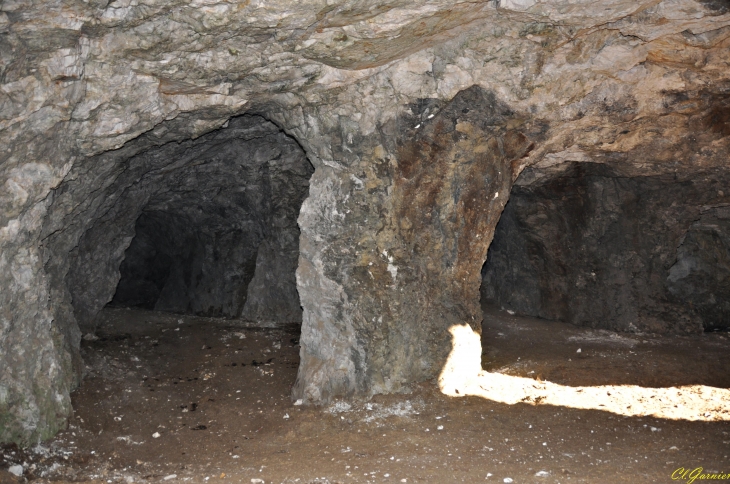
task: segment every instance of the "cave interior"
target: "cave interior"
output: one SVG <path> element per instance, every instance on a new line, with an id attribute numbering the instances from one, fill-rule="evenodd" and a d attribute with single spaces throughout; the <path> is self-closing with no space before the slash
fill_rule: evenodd
<path id="1" fill-rule="evenodd" d="M 0 0 L 0 475 L 78 482 L 230 479 L 239 482 L 370 482 L 379 479 L 403 482 L 481 481 L 526 482 L 544 477 L 607 482 L 622 468 L 626 479 L 667 477 L 680 458 L 727 472 L 727 423 L 730 419 L 730 92 L 730 5 L 727 0 L 497 1 L 392 0 L 260 1 Z"/>
<path id="2" fill-rule="evenodd" d="M 172 415 L 217 415 L 228 423 L 241 416 L 241 409 L 291 404 L 291 385 L 301 361 L 300 347 L 302 310 L 297 288 L 300 230 L 297 222 L 314 171 L 301 145 L 264 117 L 246 114 L 199 138 L 134 147 L 134 143 L 151 144 L 143 138 L 130 143 L 129 154 L 101 161 L 96 169 L 114 171 L 116 166 L 138 167 L 126 180 L 123 169 L 115 182 L 93 192 L 96 202 L 81 206 L 84 214 L 93 209 L 96 216 L 71 252 L 66 283 L 72 297 L 72 306 L 84 336 L 82 351 L 89 383 L 76 392 L 80 415 L 102 429 L 115 424 L 88 414 L 100 397 L 91 382 L 122 392 L 133 391 L 177 401 Z M 555 166 L 526 168 L 516 180 L 500 215 L 480 275 L 482 367 L 497 374 L 552 380 L 580 389 L 602 384 L 615 389 L 640 383 L 647 389 L 700 384 L 723 387 L 730 384 L 720 365 L 712 364 L 702 373 L 675 358 L 676 344 L 659 343 L 666 338 L 725 332 L 730 328 L 730 211 L 723 197 L 729 174 L 722 170 L 682 176 L 671 174 L 635 175 L 609 163 L 567 162 Z M 144 364 L 155 353 L 157 367 L 114 381 L 105 373 L 110 361 L 128 353 Z M 589 366 L 566 371 L 562 362 L 577 357 L 572 341 L 580 341 L 585 353 L 609 359 L 603 372 Z M 635 370 L 624 374 L 626 353 L 607 344 L 650 340 L 653 350 L 636 355 Z M 200 385 L 245 401 L 233 408 L 215 408 L 215 398 L 199 399 Z M 267 388 L 269 375 L 282 371 L 279 394 Z M 336 401 L 326 412 L 350 412 L 352 400 Z M 238 438 L 254 438 L 247 423 L 233 427 Z M 183 423 L 194 431 L 206 431 L 214 421 Z M 74 194 L 74 189 L 61 184 L 57 201 Z M 152 406 L 143 412 L 161 419 L 168 417 Z M 214 372 L 201 363 L 201 342 L 205 363 L 220 361 Z M 97 290 L 97 299 L 88 299 L 91 280 Z M 60 244 L 64 239 L 64 230 L 50 238 Z M 165 378 L 170 379 L 174 390 L 165 390 Z M 520 366 L 521 357 L 537 366 Z M 377 408 L 378 403 L 367 403 L 362 410 Z M 568 326 L 594 331 L 581 334 Z M 141 392 L 134 380 L 142 377 Z M 239 398 L 241 385 L 249 391 Z"/>

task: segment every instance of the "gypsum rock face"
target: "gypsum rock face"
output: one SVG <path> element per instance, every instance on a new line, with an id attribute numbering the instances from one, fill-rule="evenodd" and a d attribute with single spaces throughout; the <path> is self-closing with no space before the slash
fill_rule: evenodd
<path id="1" fill-rule="evenodd" d="M 722 207 L 715 207 L 730 179 L 727 169 L 685 176 L 667 175 L 629 177 L 617 175 L 609 166 L 590 163 L 570 163 L 557 175 L 547 176 L 532 184 L 515 186 L 497 228 L 483 271 L 482 298 L 486 301 L 522 314 L 609 330 L 663 333 L 700 331 L 712 327 L 728 327 L 728 308 L 720 302 L 728 292 L 728 260 L 730 253 L 726 233 L 729 227 L 722 217 Z M 531 168 L 522 173 L 529 176 Z"/>
<path id="2" fill-rule="evenodd" d="M 330 163 L 318 173 L 328 175 L 324 178 L 313 176 L 309 202 L 305 202 L 300 220 L 302 231 L 302 252 L 298 280 L 304 308 L 302 360 L 295 396 L 325 401 L 335 395 L 365 394 L 402 389 L 405 381 L 427 378 L 441 369 L 436 348 L 447 348 L 448 337 L 432 344 L 430 352 L 423 351 L 423 366 L 401 364 L 396 360 L 401 354 L 402 326 L 386 334 L 389 315 L 407 296 L 390 296 L 366 286 L 365 294 L 375 296 L 363 306 L 380 307 L 366 316 L 373 327 L 386 322 L 383 333 L 359 328 L 352 321 L 362 320 L 356 308 L 360 306 L 339 281 L 350 279 L 346 254 L 352 253 L 351 244 L 340 245 L 340 241 L 349 240 L 338 225 L 357 226 L 360 239 L 368 240 L 365 223 L 373 218 L 379 222 L 369 232 L 382 233 L 389 224 L 387 212 L 369 200 L 370 207 L 377 210 L 368 217 L 355 217 L 356 224 L 346 222 L 360 186 L 383 187 L 386 200 L 395 199 L 396 191 L 390 187 L 395 174 L 377 175 L 385 169 L 374 160 L 361 169 L 358 163 L 373 153 L 392 164 L 399 164 L 404 152 L 383 146 L 394 135 L 381 127 L 375 142 L 353 132 L 349 119 L 340 116 L 332 130 L 330 159 L 341 160 L 341 164 Z M 554 127 L 549 120 L 533 120 L 522 134 L 528 142 L 534 140 L 535 149 L 514 163 L 513 179 L 522 167 L 536 157 L 542 160 L 534 165 L 548 171 L 565 169 L 571 159 L 611 163 L 617 160 L 624 176 L 657 175 L 673 173 L 690 160 L 709 169 L 722 167 L 722 153 L 729 153 L 723 122 L 717 122 L 713 111 L 728 100 L 721 84 L 715 92 L 693 92 L 692 109 L 664 124 L 665 128 L 681 131 L 685 135 L 668 139 L 651 134 L 652 120 L 634 119 L 635 107 L 632 103 L 620 103 L 607 110 L 603 98 L 594 99 L 597 105 L 586 102 L 582 105 L 590 112 L 591 122 L 596 122 L 598 112 L 609 112 L 600 120 L 612 142 L 603 144 L 617 150 L 591 148 L 596 127 L 586 123 L 584 113 L 574 126 L 577 130 L 560 142 L 575 143 L 579 132 L 586 135 L 586 143 L 573 144 L 573 149 L 546 154 L 541 152 L 550 142 Z M 448 295 L 448 270 L 437 270 L 416 289 L 405 294 L 420 293 L 430 280 L 439 281 L 438 293 L 446 296 L 447 312 L 430 311 L 420 317 L 417 322 L 408 318 L 437 297 L 425 297 L 408 301 L 409 313 L 400 319 L 401 323 L 411 326 L 435 324 L 431 335 L 445 335 L 444 327 L 454 323 L 442 314 L 454 315 L 463 322 L 469 322 L 469 316 L 459 312 L 465 301 L 475 301 L 479 277 L 473 285 L 467 277 L 459 275 L 474 292 Z M 378 359 L 373 363 L 357 335 L 367 335 L 366 340 L 389 341 L 369 347 L 384 350 L 390 359 L 383 370 Z M 668 92 L 664 98 L 664 109 L 671 110 L 687 98 Z M 490 232 L 471 231 L 467 237 L 478 249 L 482 235 L 489 244 Z M 455 251 L 440 257 L 440 246 L 425 257 L 453 263 Z M 531 116 L 517 112 L 505 125 L 517 128 Z M 337 230 L 335 238 L 327 239 L 319 230 L 331 228 Z M 412 127 L 419 127 L 434 111 L 413 120 Z M 320 306 L 314 306 L 314 298 L 304 294 L 314 286 Z M 404 250 L 412 265 L 417 265 L 417 254 Z M 411 350 L 404 358 L 414 362 L 418 350 Z M 328 201 L 321 205 L 309 206 L 311 199 Z M 418 342 L 427 342 L 428 335 L 419 333 Z M 433 102 L 439 108 L 439 102 L 422 100 L 423 109 Z M 407 199 L 419 206 L 419 197 L 412 196 Z M 373 181 L 382 175 L 387 182 L 378 184 Z M 327 263 L 333 263 L 337 270 L 326 271 Z M 469 147 L 462 157 L 468 159 L 472 154 Z M 530 173 L 526 178 L 538 178 L 540 173 Z M 698 152 L 697 145 L 712 147 Z M 510 189 L 508 185 L 498 192 L 504 194 Z M 428 188 L 428 184 L 419 182 L 419 188 Z M 385 255 L 383 263 L 388 270 L 388 261 Z M 402 265 L 393 263 L 400 273 Z M 430 259 L 428 265 L 439 267 Z M 561 137 L 567 135 L 560 126 Z M 337 321 L 329 326 L 324 321 Z M 327 247 L 317 251 L 311 247 Z M 630 142 L 632 148 L 623 151 Z M 319 243 L 307 242 L 319 238 Z M 476 272 L 477 263 L 470 271 Z"/>
<path id="3" fill-rule="evenodd" d="M 0 7 L 0 146 L 0 215 L 0 369 L 0 415 L 9 423 L 0 440 L 32 441 L 55 430 L 70 410 L 67 397 L 80 362 L 64 281 L 44 263 L 42 225 L 52 190 L 73 167 L 83 166 L 103 151 L 116 149 L 145 132 L 152 139 L 181 140 L 196 137 L 223 124 L 228 117 L 255 107 L 295 136 L 317 168 L 312 206 L 347 203 L 349 174 L 357 176 L 355 158 L 366 159 L 346 141 L 370 137 L 419 99 L 434 98 L 443 103 L 473 84 L 492 91 L 517 114 L 549 125 L 545 138 L 517 167 L 573 161 L 616 161 L 631 175 L 702 170 L 726 164 L 728 150 L 727 94 L 730 18 L 723 2 L 682 0 L 660 2 L 619 0 L 607 3 L 581 2 L 568 5 L 561 1 L 484 3 L 454 2 L 269 2 L 236 7 L 226 2 L 148 1 L 138 5 L 98 2 L 7 0 Z M 324 276 L 316 280 L 323 300 L 337 296 L 337 287 Z M 326 237 L 315 236 L 310 250 L 318 254 Z M 353 348 L 384 345 L 388 342 L 361 340 Z M 317 320 L 329 331 L 343 320 Z M 341 374 L 337 365 L 310 374 Z M 704 101 L 708 95 L 716 100 L 712 109 Z M 42 389 L 32 383 L 45 380 Z"/>

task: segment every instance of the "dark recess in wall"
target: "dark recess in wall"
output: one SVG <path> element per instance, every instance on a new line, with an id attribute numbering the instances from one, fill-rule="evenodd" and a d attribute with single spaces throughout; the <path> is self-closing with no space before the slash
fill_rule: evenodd
<path id="1" fill-rule="evenodd" d="M 147 201 L 135 223 L 135 235 L 124 255 L 120 268 L 121 277 L 110 305 L 210 316 L 231 317 L 287 323 L 301 321 L 301 309 L 296 289 L 295 274 L 299 254 L 297 216 L 308 191 L 308 181 L 313 169 L 298 144 L 261 118 L 247 116 L 231 120 L 228 130 L 235 130 L 259 122 L 270 127 L 253 139 L 223 139 L 212 136 L 208 147 L 204 136 L 196 143 L 194 156 L 187 152 L 169 154 L 189 161 L 166 175 Z"/>
<path id="2" fill-rule="evenodd" d="M 618 176 L 609 166 L 592 163 L 573 163 L 561 172 L 528 185 L 515 185 L 498 225 L 483 269 L 482 300 L 522 314 L 597 328 L 622 331 L 642 331 L 662 333 L 727 330 L 730 326 L 730 204 L 725 203 L 724 191 L 728 185 L 728 173 L 706 173 L 686 180 L 667 175 L 636 177 Z"/>

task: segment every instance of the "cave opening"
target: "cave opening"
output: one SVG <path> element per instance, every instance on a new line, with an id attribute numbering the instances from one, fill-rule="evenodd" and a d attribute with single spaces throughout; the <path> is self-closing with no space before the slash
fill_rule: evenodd
<path id="1" fill-rule="evenodd" d="M 676 356 L 689 337 L 712 343 L 711 333 L 727 334 L 730 323 L 730 211 L 724 197 L 729 175 L 725 169 L 680 177 L 674 173 L 628 173 L 606 163 L 570 162 L 552 166 L 527 168 L 519 177 L 501 216 L 482 271 L 481 300 L 484 311 L 482 365 L 488 372 L 506 370 L 517 376 L 538 377 L 550 382 L 589 385 L 636 385 L 650 387 L 703 384 L 726 389 L 730 382 L 722 370 L 723 356 L 708 351 L 690 363 Z M 574 361 L 589 361 L 594 357 L 606 358 L 590 372 L 568 371 Z M 552 369 L 530 373 L 518 369 L 532 359 L 552 363 Z M 511 338 L 514 343 L 510 348 L 494 342 Z M 630 372 L 623 365 L 634 358 Z"/>
<path id="2" fill-rule="evenodd" d="M 134 237 L 125 252 L 120 267 L 120 278 L 109 306 L 135 308 L 203 316 L 241 319 L 267 325 L 301 323 L 302 315 L 294 276 L 297 264 L 299 231 L 296 220 L 307 191 L 312 169 L 303 152 L 296 142 L 277 131 L 265 136 L 249 140 L 234 139 L 213 145 L 174 172 L 148 198 L 134 226 Z M 234 131 L 252 122 L 252 117 L 231 120 L 226 129 Z"/>
<path id="3" fill-rule="evenodd" d="M 730 207 L 723 201 L 729 174 L 722 171 L 682 177 L 673 174 L 627 175 L 605 163 L 564 163 L 558 170 L 547 172 L 532 167 L 520 176 L 497 226 L 482 273 L 482 302 L 517 314 L 597 329 L 623 332 L 669 334 L 728 331 L 730 321 Z"/>
<path id="4" fill-rule="evenodd" d="M 143 389 L 145 402 L 178 400 L 180 408 L 202 417 L 217 398 L 201 396 L 212 385 L 212 394 L 241 392 L 241 388 L 255 389 L 276 371 L 282 390 L 275 399 L 288 400 L 298 365 L 302 312 L 295 277 L 299 255 L 299 229 L 297 221 L 314 170 L 300 144 L 264 117 L 247 114 L 229 119 L 224 125 L 192 138 L 180 138 L 184 118 L 127 142 L 122 148 L 100 154 L 85 169 L 71 172 L 54 194 L 47 223 L 46 251 L 50 254 L 67 253 L 65 257 L 47 257 L 48 274 L 64 282 L 55 315 L 69 341 L 81 339 L 78 359 L 71 362 L 85 379 L 76 392 L 74 408 L 98 405 L 109 388 L 122 394 Z M 115 375 L 116 361 L 132 358 L 133 371 Z M 107 428 L 115 422 L 101 417 L 98 427 Z M 256 391 L 245 396 L 255 406 Z M 202 428 L 208 424 L 189 422 L 186 426 Z"/>
<path id="5" fill-rule="evenodd" d="M 192 140 L 170 142 L 138 150 L 130 157 L 119 156 L 109 163 L 113 181 L 93 191 L 84 215 L 91 219 L 70 254 L 70 264 L 65 280 L 72 299 L 73 310 L 83 335 L 96 330 L 95 316 L 105 305 L 110 308 L 124 307 L 183 314 L 244 320 L 270 326 L 301 323 L 302 312 L 296 287 L 295 273 L 298 260 L 299 229 L 296 221 L 302 204 L 308 193 L 308 182 L 313 170 L 301 146 L 272 123 L 259 116 L 245 115 L 230 120 L 221 128 Z M 77 183 L 77 177 L 70 177 L 70 184 Z M 68 187 L 62 194 L 74 191 L 74 187 Z"/>
<path id="6" fill-rule="evenodd" d="M 145 440 L 179 432 L 221 432 L 220 425 L 235 425 L 236 440 L 255 434 L 254 423 L 239 421 L 244 410 L 290 405 L 291 389 L 298 367 L 302 313 L 295 275 L 299 257 L 299 215 L 314 169 L 300 144 L 263 116 L 243 114 L 204 134 L 185 139 L 185 118 L 171 122 L 126 143 L 120 149 L 102 153 L 83 169 L 73 169 L 54 194 L 47 223 L 46 251 L 67 257 L 47 257 L 48 274 L 63 282 L 56 315 L 70 341 L 79 341 L 78 360 L 72 361 L 79 378 L 73 397 L 73 409 L 97 432 L 116 428 L 121 421 L 136 435 L 145 435 Z M 115 401 L 115 395 L 124 395 L 124 402 Z M 101 406 L 109 412 L 95 412 Z M 130 418 L 142 412 L 143 418 Z"/>

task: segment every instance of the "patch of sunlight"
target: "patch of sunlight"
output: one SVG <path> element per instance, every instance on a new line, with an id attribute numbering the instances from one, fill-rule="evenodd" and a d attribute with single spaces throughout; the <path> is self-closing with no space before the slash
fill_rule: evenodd
<path id="1" fill-rule="evenodd" d="M 467 325 L 454 325 L 449 329 L 453 339 L 451 352 L 438 379 L 440 389 L 444 394 L 452 396 L 476 396 L 506 404 L 524 403 L 559 406 L 581 409 L 602 410 L 626 416 L 649 416 L 679 420 L 703 420 L 707 421 L 730 420 L 730 390 L 699 385 L 664 388 L 648 388 L 631 385 L 611 385 L 572 387 L 520 377 L 488 372 L 481 370 L 481 337 Z"/>

